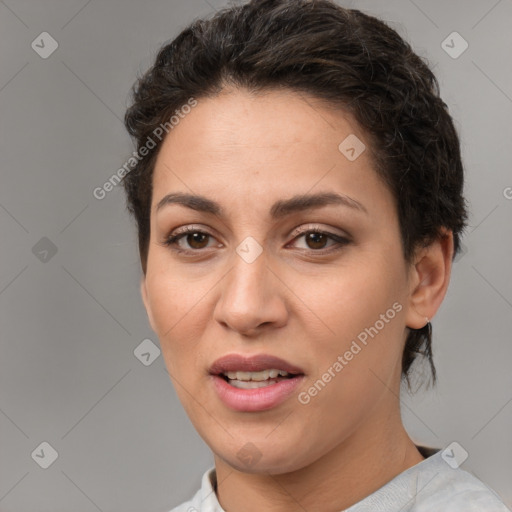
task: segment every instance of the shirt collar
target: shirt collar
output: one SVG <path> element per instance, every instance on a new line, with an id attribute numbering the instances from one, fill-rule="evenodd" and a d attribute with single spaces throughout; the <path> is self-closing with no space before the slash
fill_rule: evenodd
<path id="1" fill-rule="evenodd" d="M 225 512 L 218 502 L 215 490 L 217 483 L 215 467 L 210 467 L 203 475 L 201 485 L 201 492 L 200 494 L 201 500 L 199 512 Z"/>
<path id="2" fill-rule="evenodd" d="M 415 497 L 429 481 L 419 485 L 418 478 L 424 468 L 428 467 L 434 471 L 434 475 L 439 472 L 439 468 L 442 464 L 441 459 L 441 453 L 435 449 L 437 453 L 429 457 L 401 473 L 379 489 L 359 502 L 346 509 L 345 512 L 367 512 L 378 509 L 382 510 L 384 505 L 391 507 L 389 510 L 399 505 L 403 508 L 399 509 L 403 512 L 407 512 L 414 503 Z M 198 512 L 226 512 L 220 505 L 217 499 L 215 490 L 217 486 L 217 480 L 215 467 L 211 467 L 203 473 L 200 496 L 201 500 Z"/>

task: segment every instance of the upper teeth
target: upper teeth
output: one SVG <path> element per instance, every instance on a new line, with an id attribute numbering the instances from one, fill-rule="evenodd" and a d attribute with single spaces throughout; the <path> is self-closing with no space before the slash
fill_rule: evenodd
<path id="1" fill-rule="evenodd" d="M 262 381 L 266 380 L 270 378 L 275 378 L 279 375 L 284 376 L 290 375 L 286 371 L 275 369 L 266 370 L 255 372 L 229 371 L 224 373 L 229 379 L 234 380 L 250 381 L 251 380 L 258 381 Z"/>

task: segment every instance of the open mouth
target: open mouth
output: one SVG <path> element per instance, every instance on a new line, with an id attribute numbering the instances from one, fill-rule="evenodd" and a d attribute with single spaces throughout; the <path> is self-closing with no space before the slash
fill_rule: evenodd
<path id="1" fill-rule="evenodd" d="M 251 356 L 233 353 L 225 355 L 217 359 L 210 367 L 208 372 L 212 378 L 213 388 L 224 405 L 237 412 L 261 412 L 275 408 L 290 398 L 306 377 L 304 369 L 281 358 L 268 354 L 256 354 Z"/>
<path id="2" fill-rule="evenodd" d="M 271 386 L 281 381 L 295 378 L 301 374 L 289 373 L 283 370 L 272 369 L 254 372 L 233 371 L 224 372 L 218 375 L 232 386 L 239 389 L 253 389 Z"/>

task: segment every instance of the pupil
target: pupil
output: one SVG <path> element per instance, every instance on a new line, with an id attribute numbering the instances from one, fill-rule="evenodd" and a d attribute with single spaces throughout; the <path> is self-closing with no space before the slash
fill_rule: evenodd
<path id="1" fill-rule="evenodd" d="M 312 248 L 323 248 L 325 245 L 325 234 L 313 232 L 309 233 L 307 237 L 308 245 L 313 244 Z M 189 243 L 192 247 L 197 247 L 197 245 L 193 245 L 198 243 L 200 247 L 204 247 L 201 243 L 205 241 L 208 235 L 196 232 L 191 234 L 187 235 Z"/>
<path id="2" fill-rule="evenodd" d="M 325 235 L 324 235 L 320 233 L 309 233 L 308 238 L 307 237 L 308 243 L 313 241 L 313 248 L 323 248 L 325 244 L 321 241 L 325 242 Z M 320 242 L 318 242 L 317 238 L 324 239 L 320 241 Z M 314 245 L 319 244 L 319 246 Z"/>
<path id="3" fill-rule="evenodd" d="M 200 247 L 201 245 L 201 238 L 205 239 L 207 235 L 205 234 L 197 233 L 193 233 L 188 235 L 188 241 L 190 245 L 190 246 L 198 248 L 196 247 L 198 246 L 194 245 L 197 242 L 199 242 Z M 190 241 L 191 237 L 193 241 L 193 242 Z"/>

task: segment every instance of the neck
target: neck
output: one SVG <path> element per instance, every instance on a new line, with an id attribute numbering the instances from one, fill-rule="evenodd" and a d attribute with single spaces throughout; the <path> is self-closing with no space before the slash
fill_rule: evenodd
<path id="1" fill-rule="evenodd" d="M 346 509 L 371 494 L 404 471 L 424 460 L 403 427 L 398 406 L 393 413 L 387 417 L 370 419 L 347 439 L 344 440 L 326 454 L 307 466 L 292 472 L 281 474 L 265 473 L 261 474 L 240 472 L 215 455 L 215 464 L 218 484 L 217 495 L 220 505 L 226 510 L 232 511 L 257 512 L 264 510 L 271 512 L 282 512 L 299 509 L 315 512 L 337 511 Z"/>

